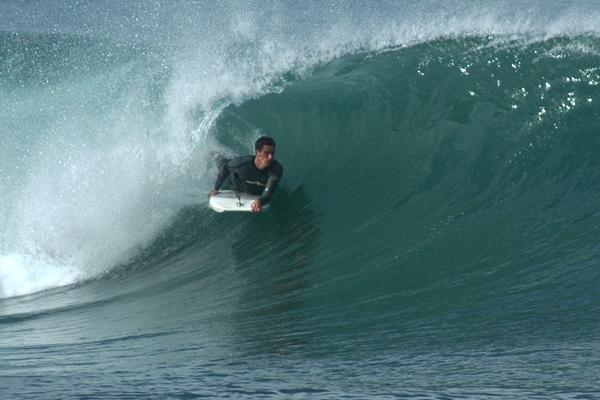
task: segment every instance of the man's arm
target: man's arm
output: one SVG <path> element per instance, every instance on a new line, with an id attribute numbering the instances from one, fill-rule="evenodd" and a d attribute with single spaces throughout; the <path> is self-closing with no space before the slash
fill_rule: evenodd
<path id="1" fill-rule="evenodd" d="M 273 193 L 277 187 L 280 179 L 280 177 L 276 175 L 271 175 L 268 179 L 268 180 L 262 193 L 258 200 L 259 200 L 261 205 L 264 205 L 268 203 L 271 199 Z"/>
<path id="2" fill-rule="evenodd" d="M 213 189 L 209 192 L 209 196 L 216 194 L 219 190 L 221 186 L 227 178 L 230 172 L 227 163 L 228 165 L 229 160 L 223 158 L 217 160 L 219 171 L 214 184 Z"/>
<path id="3" fill-rule="evenodd" d="M 275 190 L 276 189 L 283 174 L 283 168 L 280 164 L 275 161 L 275 163 L 263 190 L 262 193 L 257 200 L 254 201 L 251 206 L 254 213 L 258 213 L 262 211 L 262 206 L 267 204 L 270 200 Z"/>
<path id="4" fill-rule="evenodd" d="M 263 190 L 261 195 L 258 199 L 261 205 L 265 205 L 270 201 L 272 196 L 276 189 L 283 174 L 283 167 L 275 160 L 271 170 L 269 177 Z"/>

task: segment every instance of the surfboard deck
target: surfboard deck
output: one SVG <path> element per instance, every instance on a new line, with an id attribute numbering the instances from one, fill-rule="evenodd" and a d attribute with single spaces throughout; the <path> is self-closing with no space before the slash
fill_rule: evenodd
<path id="1" fill-rule="evenodd" d="M 214 195 L 209 198 L 209 207 L 215 211 L 220 213 L 225 212 L 251 212 L 251 205 L 259 196 L 252 195 L 244 193 L 240 193 L 236 194 L 234 190 L 221 190 L 218 194 Z M 264 209 L 268 207 L 268 204 L 262 207 Z"/>

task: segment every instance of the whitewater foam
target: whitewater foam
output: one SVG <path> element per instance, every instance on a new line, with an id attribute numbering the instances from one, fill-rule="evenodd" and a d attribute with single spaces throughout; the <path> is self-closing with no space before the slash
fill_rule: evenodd
<path id="1" fill-rule="evenodd" d="M 43 260 L 44 257 L 39 255 L 35 256 L 31 255 L 14 253 L 6 255 L 0 255 L 0 297 L 10 297 L 19 296 L 47 289 L 71 284 L 81 279 L 83 274 L 76 266 L 62 265 L 49 261 Z"/>

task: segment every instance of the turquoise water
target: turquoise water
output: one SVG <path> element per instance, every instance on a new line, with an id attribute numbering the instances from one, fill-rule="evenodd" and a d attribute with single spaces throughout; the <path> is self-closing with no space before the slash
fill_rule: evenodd
<path id="1" fill-rule="evenodd" d="M 594 2 L 493 3 L 397 2 L 324 3 L 248 2 L 57 2 L 0 2 L 0 373 L 0 398 L 65 398 L 502 398 L 599 398 L 600 273 L 597 267 L 600 187 L 600 42 L 598 31 L 600 15 Z M 257 136 L 274 135 L 285 174 L 269 211 L 259 215 L 217 215 L 205 206 L 216 171 L 214 157 L 249 153 Z"/>

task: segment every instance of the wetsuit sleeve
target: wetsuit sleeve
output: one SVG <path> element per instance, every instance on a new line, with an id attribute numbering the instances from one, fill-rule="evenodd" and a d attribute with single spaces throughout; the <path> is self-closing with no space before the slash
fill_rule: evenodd
<path id="1" fill-rule="evenodd" d="M 259 198 L 260 202 L 261 205 L 265 205 L 269 202 L 271 198 L 273 193 L 277 187 L 279 182 L 279 177 L 275 175 L 271 175 L 269 178 L 261 195 Z"/>
<path id="2" fill-rule="evenodd" d="M 283 169 L 281 165 L 276 162 L 273 172 L 270 175 L 267 181 L 264 189 L 259 199 L 261 205 L 265 205 L 270 201 L 273 194 L 278 185 L 281 178 L 283 174 Z"/>
<path id="3" fill-rule="evenodd" d="M 215 182 L 213 189 L 214 191 L 218 191 L 223 183 L 227 178 L 230 172 L 228 166 L 228 164 L 229 160 L 225 159 L 218 159 L 217 162 L 219 171 L 217 176 Z"/>

